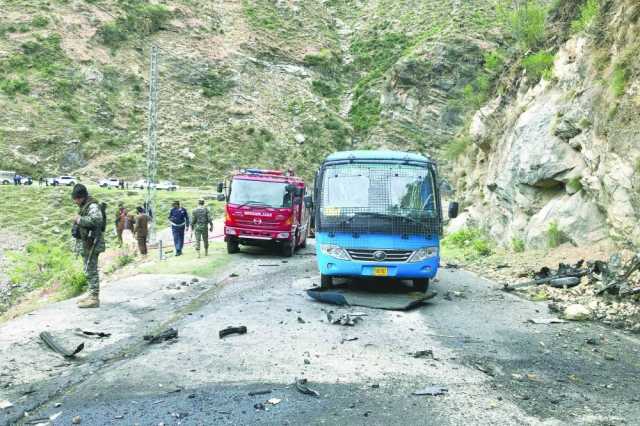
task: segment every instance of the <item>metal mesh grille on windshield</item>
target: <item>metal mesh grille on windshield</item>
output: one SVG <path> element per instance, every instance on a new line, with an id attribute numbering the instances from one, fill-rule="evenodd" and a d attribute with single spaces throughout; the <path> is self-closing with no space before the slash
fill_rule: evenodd
<path id="1" fill-rule="evenodd" d="M 364 164 L 353 163 L 327 166 L 322 173 L 320 191 L 318 195 L 319 223 L 315 224 L 320 232 L 372 233 L 381 233 L 399 235 L 441 235 L 442 230 L 439 201 L 436 190 L 434 172 L 427 167 L 405 164 Z"/>

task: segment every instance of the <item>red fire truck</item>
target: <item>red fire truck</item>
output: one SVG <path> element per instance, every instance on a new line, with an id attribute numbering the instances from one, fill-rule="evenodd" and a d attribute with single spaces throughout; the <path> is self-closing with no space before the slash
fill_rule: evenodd
<path id="1" fill-rule="evenodd" d="M 219 200 L 227 200 L 224 231 L 228 254 L 238 253 L 240 245 L 257 246 L 271 246 L 279 248 L 284 256 L 292 256 L 297 248 L 306 246 L 306 241 L 309 233 L 312 205 L 312 198 L 306 195 L 306 186 L 303 180 L 292 173 L 272 170 L 248 169 L 234 173 L 226 185 L 222 182 L 218 184 Z"/>

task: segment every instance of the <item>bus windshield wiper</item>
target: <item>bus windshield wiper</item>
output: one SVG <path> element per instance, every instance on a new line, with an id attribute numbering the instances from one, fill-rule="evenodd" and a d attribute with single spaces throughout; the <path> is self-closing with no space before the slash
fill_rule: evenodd
<path id="1" fill-rule="evenodd" d="M 238 206 L 238 208 L 240 208 L 249 205 L 249 204 L 254 205 L 269 206 L 269 205 L 265 203 L 260 201 L 256 201 L 250 200 L 251 201 L 246 201 L 246 202 Z"/>
<path id="2" fill-rule="evenodd" d="M 353 221 L 357 217 L 368 217 L 386 219 L 390 220 L 397 219 L 405 220 L 422 226 L 422 223 L 410 217 L 399 215 L 388 214 L 373 212 L 358 212 L 341 222 L 340 225 L 344 225 L 348 224 Z"/>

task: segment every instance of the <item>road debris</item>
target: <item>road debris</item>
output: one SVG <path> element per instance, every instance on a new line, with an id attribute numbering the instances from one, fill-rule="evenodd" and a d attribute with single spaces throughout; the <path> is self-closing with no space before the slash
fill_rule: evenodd
<path id="1" fill-rule="evenodd" d="M 178 338 L 178 330 L 174 328 L 170 328 L 156 335 L 146 335 L 142 338 L 150 344 L 155 344 L 160 343 L 165 341 L 174 340 Z"/>
<path id="2" fill-rule="evenodd" d="M 571 321 L 582 321 L 587 320 L 591 318 L 591 311 L 583 305 L 579 304 L 571 304 L 565 307 L 564 311 L 562 315 L 564 319 Z"/>
<path id="3" fill-rule="evenodd" d="M 493 368 L 481 364 L 477 364 L 477 363 L 473 365 L 476 369 L 488 375 L 493 377 L 495 374 L 495 372 Z"/>
<path id="4" fill-rule="evenodd" d="M 223 338 L 229 335 L 234 334 L 246 334 L 247 332 L 247 327 L 245 326 L 240 326 L 236 327 L 232 326 L 230 326 L 225 329 L 219 331 L 219 338 Z"/>
<path id="5" fill-rule="evenodd" d="M 0 400 L 0 410 L 3 410 L 9 408 L 13 406 L 13 404 L 7 400 Z"/>
<path id="6" fill-rule="evenodd" d="M 435 385 L 437 386 L 430 386 L 420 389 L 416 390 L 412 393 L 413 395 L 422 396 L 436 396 L 443 395 L 448 392 L 448 389 L 444 387 Z"/>
<path id="7" fill-rule="evenodd" d="M 301 379 L 296 379 L 295 386 L 296 388 L 300 393 L 313 396 L 318 397 L 320 396 L 319 392 L 316 391 L 312 389 L 307 386 L 308 380 L 305 378 Z"/>
<path id="8" fill-rule="evenodd" d="M 105 338 L 111 337 L 111 333 L 99 332 L 95 332 L 83 330 L 77 327 L 76 332 L 79 334 L 84 336 L 95 337 L 100 339 Z"/>
<path id="9" fill-rule="evenodd" d="M 327 317 L 331 324 L 337 325 L 348 326 L 355 326 L 357 322 L 362 321 L 362 317 L 367 314 L 361 314 L 345 313 L 336 318 L 333 318 L 331 311 L 327 313 Z"/>
<path id="10" fill-rule="evenodd" d="M 77 354 L 84 349 L 84 343 L 82 343 L 72 350 L 65 349 L 58 341 L 57 342 L 49 332 L 41 332 L 40 337 L 47 346 L 54 351 L 62 355 L 66 358 L 73 358 Z"/>
<path id="11" fill-rule="evenodd" d="M 271 405 L 275 405 L 279 404 L 282 400 L 278 398 L 272 398 L 268 400 L 267 399 L 266 403 Z"/>
<path id="12" fill-rule="evenodd" d="M 257 390 L 248 392 L 249 397 L 250 396 L 254 396 L 268 394 L 272 392 L 272 390 L 270 389 L 261 389 Z"/>
<path id="13" fill-rule="evenodd" d="M 80 416 L 76 416 L 72 418 L 72 424 L 81 424 L 82 419 L 81 418 Z"/>
<path id="14" fill-rule="evenodd" d="M 255 404 L 254 405 L 254 409 L 259 410 L 265 410 L 265 405 L 262 403 L 257 403 Z"/>
<path id="15" fill-rule="evenodd" d="M 547 267 L 542 267 L 539 271 L 534 274 L 533 280 L 516 284 L 511 284 L 505 283 L 503 287 L 503 291 L 512 291 L 519 288 L 542 285 L 548 285 L 557 288 L 570 288 L 579 285 L 583 276 L 591 275 L 599 271 L 600 264 L 597 262 L 590 262 L 586 268 L 584 267 L 585 261 L 580 259 L 576 264 L 572 265 L 560 263 L 557 270 L 553 271 Z"/>
<path id="16" fill-rule="evenodd" d="M 433 350 L 429 349 L 425 349 L 427 350 L 422 350 L 414 352 L 410 352 L 409 355 L 410 355 L 414 358 L 427 358 L 434 359 L 434 355 Z"/>
<path id="17" fill-rule="evenodd" d="M 307 322 L 301 317 L 297 317 L 298 324 L 299 323 L 304 324 Z"/>
<path id="18" fill-rule="evenodd" d="M 346 342 L 355 341 L 359 339 L 358 337 L 345 337 L 341 339 L 341 344 L 344 344 Z"/>
<path id="19" fill-rule="evenodd" d="M 552 324 L 567 323 L 567 321 L 559 318 L 543 318 L 541 319 L 527 319 L 527 321 L 526 322 L 534 324 Z"/>

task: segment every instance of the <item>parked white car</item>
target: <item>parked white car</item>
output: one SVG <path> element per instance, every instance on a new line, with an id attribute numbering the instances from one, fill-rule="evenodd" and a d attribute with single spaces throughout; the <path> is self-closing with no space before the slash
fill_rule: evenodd
<path id="1" fill-rule="evenodd" d="M 49 185 L 53 185 L 72 186 L 78 183 L 78 179 L 72 176 L 65 175 L 63 176 L 55 177 L 51 178 L 47 178 L 47 181 Z"/>
<path id="2" fill-rule="evenodd" d="M 142 179 L 137 181 L 132 184 L 132 188 L 137 189 L 145 189 L 149 187 L 149 184 L 147 180 Z"/>
<path id="3" fill-rule="evenodd" d="M 156 185 L 156 189 L 159 190 L 176 191 L 178 187 L 176 184 L 170 181 L 161 181 Z"/>
<path id="4" fill-rule="evenodd" d="M 98 182 L 99 186 L 103 188 L 119 188 L 119 186 L 120 180 L 116 178 L 105 178 L 107 179 L 103 179 Z"/>
<path id="5" fill-rule="evenodd" d="M 16 173 L 17 172 L 11 171 L 0 171 L 0 184 L 4 185 L 13 184 Z"/>

